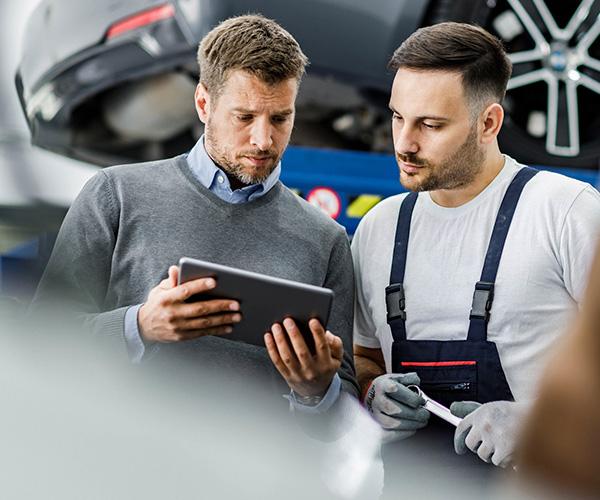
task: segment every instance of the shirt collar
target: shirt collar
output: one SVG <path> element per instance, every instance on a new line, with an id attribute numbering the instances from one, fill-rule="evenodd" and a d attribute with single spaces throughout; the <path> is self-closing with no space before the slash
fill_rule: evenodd
<path id="1" fill-rule="evenodd" d="M 226 190 L 231 195 L 247 195 L 247 202 L 257 198 L 265 194 L 278 182 L 281 171 L 281 161 L 276 167 L 266 180 L 261 183 L 249 185 L 239 189 L 232 191 L 228 178 L 222 169 L 218 167 L 206 151 L 204 144 L 204 135 L 202 135 L 187 156 L 187 162 L 193 174 L 202 185 L 213 192 Z"/>

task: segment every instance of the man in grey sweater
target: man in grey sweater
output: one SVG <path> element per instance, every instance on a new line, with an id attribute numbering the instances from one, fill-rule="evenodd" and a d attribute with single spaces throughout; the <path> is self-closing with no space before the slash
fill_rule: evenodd
<path id="1" fill-rule="evenodd" d="M 294 121 L 294 103 L 307 60 L 294 38 L 274 22 L 259 16 L 242 16 L 222 22 L 201 41 L 198 53 L 201 77 L 195 95 L 196 110 L 205 127 L 205 134 L 188 154 L 165 160 L 103 169 L 88 182 L 68 212 L 35 299 L 39 304 L 59 296 L 95 334 L 123 338 L 123 349 L 135 363 L 170 352 L 193 354 L 197 363 L 212 364 L 224 372 L 245 377 L 277 371 L 292 390 L 290 402 L 298 411 L 323 413 L 334 404 L 342 389 L 356 396 L 357 387 L 351 353 L 353 278 L 348 241 L 344 229 L 284 186 L 279 180 L 281 157 L 289 141 Z M 317 353 L 311 354 L 293 321 L 287 319 L 265 335 L 266 348 L 233 342 L 225 338 L 244 313 L 237 301 L 211 300 L 189 303 L 185 299 L 215 287 L 214 279 L 201 279 L 178 285 L 178 268 L 174 265 L 182 255 L 330 288 L 336 293 L 327 332 L 317 319 L 310 322 Z"/>

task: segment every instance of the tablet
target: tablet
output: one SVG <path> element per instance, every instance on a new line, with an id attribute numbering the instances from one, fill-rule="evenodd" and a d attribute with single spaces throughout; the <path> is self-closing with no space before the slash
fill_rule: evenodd
<path id="1" fill-rule="evenodd" d="M 216 278 L 217 286 L 209 292 L 192 297 L 189 301 L 219 298 L 235 299 L 240 303 L 241 321 L 233 326 L 233 332 L 222 336 L 228 339 L 246 342 L 264 347 L 264 333 L 270 331 L 272 323 L 281 322 L 288 316 L 295 320 L 310 350 L 314 353 L 314 341 L 307 322 L 312 318 L 317 318 L 326 327 L 334 294 L 330 289 L 274 277 L 204 261 L 184 257 L 179 260 L 179 284 L 198 278 L 211 277 Z"/>

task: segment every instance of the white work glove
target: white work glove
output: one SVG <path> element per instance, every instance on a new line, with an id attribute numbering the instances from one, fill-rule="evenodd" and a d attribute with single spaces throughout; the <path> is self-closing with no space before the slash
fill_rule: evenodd
<path id="1" fill-rule="evenodd" d="M 385 431 L 383 438 L 384 443 L 407 438 L 414 434 L 417 430 L 426 426 L 429 420 L 430 412 L 421 406 L 426 403 L 423 398 L 406 387 L 408 385 L 420 385 L 420 380 L 416 373 L 406 374 L 384 374 L 374 379 L 367 392 L 364 403 L 369 412 Z"/>
<path id="2" fill-rule="evenodd" d="M 506 401 L 499 401 L 482 404 L 476 402 L 464 401 L 451 403 L 450 410 L 453 414 L 463 419 L 456 429 L 454 439 L 454 446 L 457 454 L 464 454 L 468 449 L 475 453 L 484 461 L 501 467 L 505 467 L 511 464 L 516 443 L 522 421 L 528 406 L 522 403 Z"/>

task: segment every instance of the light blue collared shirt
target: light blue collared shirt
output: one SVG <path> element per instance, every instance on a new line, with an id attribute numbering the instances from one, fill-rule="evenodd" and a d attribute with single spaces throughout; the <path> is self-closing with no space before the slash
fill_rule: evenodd
<path id="1" fill-rule="evenodd" d="M 245 186 L 239 189 L 232 191 L 229 180 L 227 176 L 222 169 L 217 166 L 205 150 L 203 135 L 189 153 L 187 159 L 188 164 L 193 174 L 200 183 L 224 201 L 234 204 L 246 203 L 259 198 L 267 193 L 279 180 L 281 169 L 280 162 L 273 171 L 263 183 L 256 184 Z"/>
<path id="2" fill-rule="evenodd" d="M 187 155 L 187 163 L 195 178 L 205 187 L 225 202 L 236 204 L 246 203 L 257 199 L 269 192 L 279 180 L 281 169 L 280 162 L 264 182 L 246 186 L 232 191 L 229 179 L 222 169 L 218 167 L 206 151 L 204 144 L 204 134 L 197 142 Z M 142 304 L 129 307 L 126 313 L 124 324 L 124 333 L 128 354 L 131 361 L 136 364 L 140 363 L 143 359 L 152 355 L 158 348 L 157 343 L 147 347 L 142 341 L 137 321 L 138 312 Z M 338 399 L 341 387 L 341 381 L 338 374 L 336 374 L 326 394 L 317 406 L 307 406 L 297 402 L 292 393 L 289 398 L 291 407 L 304 413 L 318 413 L 328 410 Z"/>

